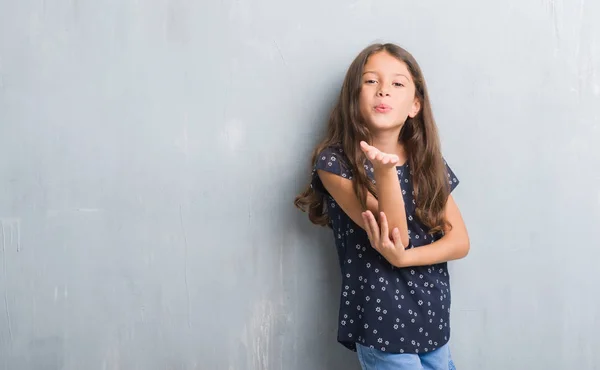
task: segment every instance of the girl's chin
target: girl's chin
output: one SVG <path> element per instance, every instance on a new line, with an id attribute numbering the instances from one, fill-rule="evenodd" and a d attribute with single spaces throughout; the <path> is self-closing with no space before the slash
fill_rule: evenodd
<path id="1" fill-rule="evenodd" d="M 400 123 L 391 121 L 376 120 L 372 120 L 368 125 L 369 129 L 373 131 L 386 131 L 397 130 L 401 128 L 403 124 L 404 123 Z"/>

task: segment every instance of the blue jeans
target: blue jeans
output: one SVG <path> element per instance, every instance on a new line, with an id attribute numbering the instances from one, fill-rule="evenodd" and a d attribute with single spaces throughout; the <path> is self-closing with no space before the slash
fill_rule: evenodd
<path id="1" fill-rule="evenodd" d="M 357 352 L 360 363 L 363 370 L 456 370 L 450 354 L 448 343 L 432 352 L 424 354 L 399 354 L 383 352 L 369 347 L 363 346 L 357 343 Z"/>

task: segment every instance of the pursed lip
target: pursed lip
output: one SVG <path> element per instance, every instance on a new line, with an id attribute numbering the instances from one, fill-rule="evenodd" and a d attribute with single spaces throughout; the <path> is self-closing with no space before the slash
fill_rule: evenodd
<path id="1" fill-rule="evenodd" d="M 375 106 L 374 109 L 379 112 L 387 112 L 393 109 L 388 105 L 382 103 Z"/>

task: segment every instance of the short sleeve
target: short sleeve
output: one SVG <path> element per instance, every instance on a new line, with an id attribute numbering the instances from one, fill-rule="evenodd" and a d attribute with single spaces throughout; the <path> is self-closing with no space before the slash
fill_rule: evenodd
<path id="1" fill-rule="evenodd" d="M 317 170 L 321 170 L 326 171 L 350 180 L 352 179 L 352 173 L 350 169 L 345 155 L 343 149 L 336 147 L 328 147 L 320 152 L 313 167 L 311 186 L 316 190 L 325 193 L 327 193 L 318 175 Z"/>
<path id="2" fill-rule="evenodd" d="M 447 173 L 447 178 L 450 189 L 450 193 L 457 187 L 460 181 L 448 164 L 444 158 L 444 161 Z"/>

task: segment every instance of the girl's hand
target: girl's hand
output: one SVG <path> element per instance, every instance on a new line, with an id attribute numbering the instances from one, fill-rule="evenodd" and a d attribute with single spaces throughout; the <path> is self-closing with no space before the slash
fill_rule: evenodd
<path id="1" fill-rule="evenodd" d="M 396 228 L 393 230 L 392 235 L 393 241 L 389 239 L 389 234 L 387 218 L 383 212 L 380 212 L 380 227 L 378 226 L 374 216 L 370 210 L 362 213 L 363 220 L 365 224 L 366 230 L 372 247 L 378 251 L 389 262 L 396 267 L 407 267 L 407 252 L 401 241 L 400 231 Z"/>
<path id="2" fill-rule="evenodd" d="M 364 141 L 360 142 L 361 149 L 369 159 L 372 163 L 375 169 L 380 168 L 394 168 L 399 162 L 399 157 L 394 154 L 389 154 L 381 152 L 380 150 L 368 144 Z"/>

